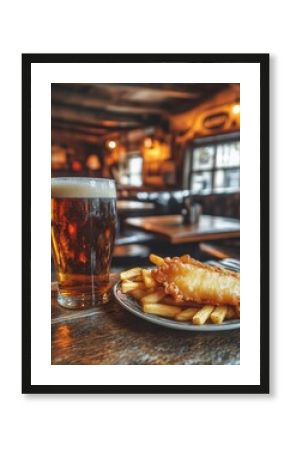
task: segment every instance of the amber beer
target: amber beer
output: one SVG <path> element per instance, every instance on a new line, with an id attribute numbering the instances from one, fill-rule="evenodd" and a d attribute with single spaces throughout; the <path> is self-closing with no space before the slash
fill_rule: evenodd
<path id="1" fill-rule="evenodd" d="M 116 213 L 116 198 L 115 181 L 107 179 L 83 178 L 54 178 L 51 184 L 51 226 L 52 248 L 59 289 L 58 301 L 62 306 L 70 308 L 83 308 L 106 302 L 109 282 L 109 274 L 115 235 L 117 218 Z"/>

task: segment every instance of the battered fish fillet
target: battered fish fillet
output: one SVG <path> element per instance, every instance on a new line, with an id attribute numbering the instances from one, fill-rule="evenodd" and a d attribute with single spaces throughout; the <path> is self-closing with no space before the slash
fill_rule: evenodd
<path id="1" fill-rule="evenodd" d="M 152 271 L 152 275 L 156 282 L 164 287 L 166 293 L 174 298 L 174 301 L 178 304 L 186 302 L 199 304 L 222 305 L 227 305 L 238 306 L 240 303 L 240 274 L 205 264 L 193 259 L 188 254 L 184 256 L 164 259 L 164 263 Z"/>

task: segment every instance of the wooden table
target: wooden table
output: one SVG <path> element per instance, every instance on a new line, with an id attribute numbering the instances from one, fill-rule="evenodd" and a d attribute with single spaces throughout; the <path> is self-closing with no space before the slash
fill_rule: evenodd
<path id="1" fill-rule="evenodd" d="M 202 215 L 198 223 L 197 224 L 183 225 L 183 217 L 180 215 L 167 215 L 165 216 L 154 216 L 127 218 L 126 220 L 126 224 L 149 232 L 158 234 L 166 238 L 173 244 L 196 242 L 208 240 L 214 240 L 240 237 L 240 220 L 208 215 Z"/>
<path id="2" fill-rule="evenodd" d="M 136 317 L 122 308 L 112 296 L 109 303 L 105 305 L 85 310 L 71 310 L 60 307 L 56 301 L 57 289 L 57 283 L 52 283 L 52 364 L 69 365 L 153 365 L 157 364 L 164 365 L 212 365 L 236 365 L 240 363 L 240 335 L 239 330 L 215 332 L 189 332 L 169 329 L 152 324 Z M 117 280 L 118 276 L 114 274 L 111 278 L 111 284 Z"/>

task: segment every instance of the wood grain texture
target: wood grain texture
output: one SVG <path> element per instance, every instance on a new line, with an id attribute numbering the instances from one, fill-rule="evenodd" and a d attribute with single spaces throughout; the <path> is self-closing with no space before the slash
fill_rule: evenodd
<path id="1" fill-rule="evenodd" d="M 108 304 L 86 310 L 73 311 L 62 308 L 56 302 L 57 286 L 54 282 L 52 288 L 52 347 L 51 360 L 52 364 L 71 365 L 123 365 L 152 365 L 156 364 L 185 365 L 208 365 L 239 364 L 240 358 L 240 337 L 239 330 L 207 333 L 197 332 L 181 332 L 177 330 L 171 330 L 148 323 L 134 316 L 122 308 L 112 296 Z M 112 282 L 116 281 L 116 276 L 113 276 Z"/>

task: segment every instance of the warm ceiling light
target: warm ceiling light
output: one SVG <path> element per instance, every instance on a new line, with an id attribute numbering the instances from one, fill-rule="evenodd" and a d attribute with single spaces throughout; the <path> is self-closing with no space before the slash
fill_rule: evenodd
<path id="1" fill-rule="evenodd" d="M 82 165 L 80 161 L 76 160 L 75 159 L 72 163 L 72 167 L 71 165 L 73 171 L 78 172 L 82 171 Z"/>
<path id="2" fill-rule="evenodd" d="M 108 142 L 107 145 L 110 149 L 115 149 L 117 145 L 115 141 L 112 140 Z"/>
<path id="3" fill-rule="evenodd" d="M 151 148 L 153 143 L 151 138 L 147 137 L 146 139 L 145 137 L 144 143 L 144 147 L 149 148 Z"/>
<path id="4" fill-rule="evenodd" d="M 235 114 L 239 114 L 240 112 L 240 104 L 235 104 L 232 108 L 232 112 Z"/>
<path id="5" fill-rule="evenodd" d="M 86 163 L 87 167 L 92 170 L 96 170 L 100 169 L 101 166 L 100 161 L 97 155 L 93 154 L 89 155 L 87 160 Z"/>

